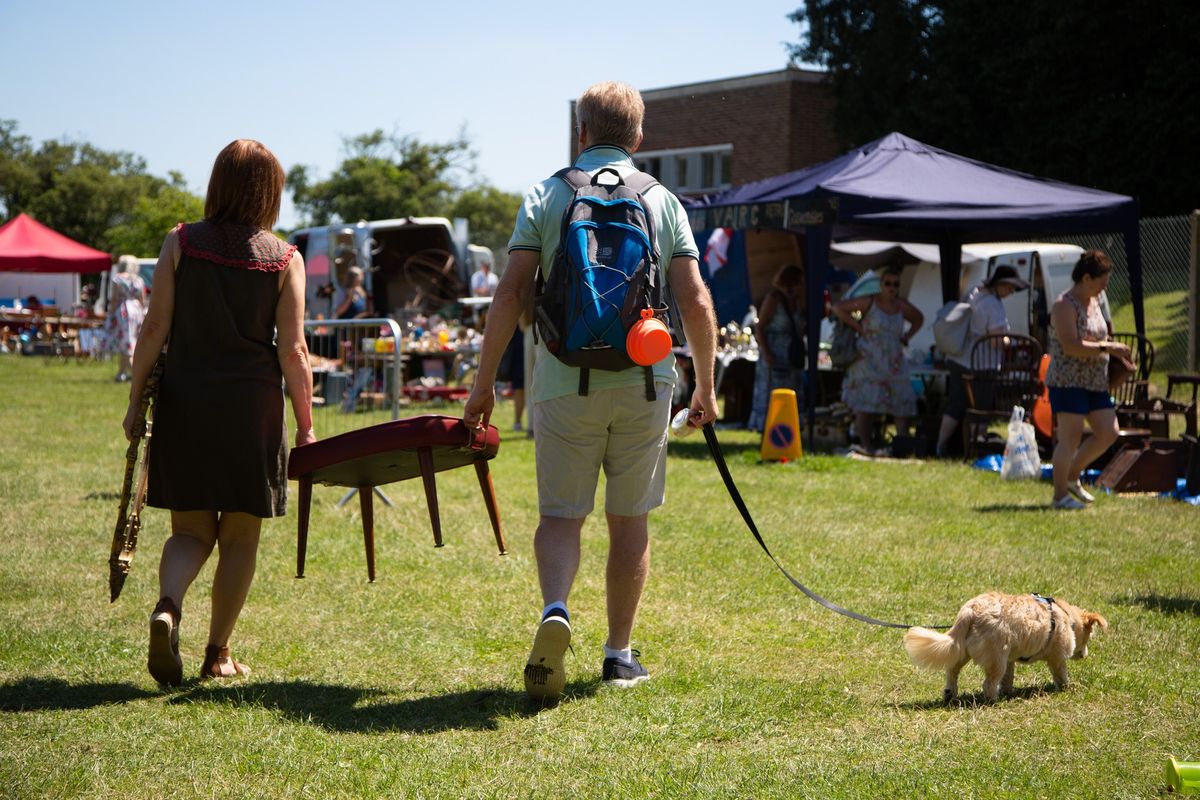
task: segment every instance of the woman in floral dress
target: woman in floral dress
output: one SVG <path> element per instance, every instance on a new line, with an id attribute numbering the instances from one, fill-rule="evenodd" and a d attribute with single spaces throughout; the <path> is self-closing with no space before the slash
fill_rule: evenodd
<path id="1" fill-rule="evenodd" d="M 753 404 L 748 426 L 751 430 L 762 432 L 765 425 L 771 391 L 780 388 L 791 388 L 796 392 L 798 408 L 803 408 L 803 363 L 792 363 L 790 357 L 793 339 L 798 338 L 802 344 L 806 325 L 804 303 L 805 272 L 799 265 L 789 264 L 780 268 L 772 282 L 772 288 L 763 300 L 755 335 L 759 350 L 759 358 L 756 365 Z"/>
<path id="2" fill-rule="evenodd" d="M 130 380 L 131 361 L 145 316 L 146 294 L 145 283 L 138 273 L 139 262 L 135 256 L 125 255 L 119 258 L 110 288 L 109 314 L 106 327 L 108 332 L 110 349 L 118 358 L 118 372 L 114 380 L 121 382 Z"/>
<path id="3" fill-rule="evenodd" d="M 905 346 L 923 324 L 923 315 L 917 308 L 900 296 L 900 267 L 887 267 L 882 276 L 878 294 L 837 302 L 833 308 L 835 314 L 858 333 L 858 358 L 847 370 L 843 384 L 843 400 L 855 413 L 855 429 L 861 448 L 870 449 L 873 415 L 890 414 L 894 418 L 897 435 L 907 435 L 909 418 L 916 414 L 916 398 L 905 361 Z M 860 312 L 861 318 L 855 319 L 855 312 Z"/>

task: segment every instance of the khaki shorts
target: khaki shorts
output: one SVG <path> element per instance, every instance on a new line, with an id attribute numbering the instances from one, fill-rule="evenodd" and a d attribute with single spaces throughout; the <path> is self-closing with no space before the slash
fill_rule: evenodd
<path id="1" fill-rule="evenodd" d="M 584 397 L 574 394 L 541 402 L 536 405 L 537 422 L 534 430 L 540 514 L 544 516 L 573 519 L 584 518 L 593 510 L 600 467 L 606 476 L 605 511 L 621 516 L 639 516 L 664 503 L 668 419 L 671 397 L 669 384 L 657 383 L 655 401 L 646 401 L 644 386 L 597 390 Z"/>

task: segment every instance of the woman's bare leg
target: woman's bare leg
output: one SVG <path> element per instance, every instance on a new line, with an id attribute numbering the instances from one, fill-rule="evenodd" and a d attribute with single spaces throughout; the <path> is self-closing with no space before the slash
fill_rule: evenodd
<path id="1" fill-rule="evenodd" d="M 859 442 L 860 446 L 867 450 L 871 449 L 873 414 L 862 412 L 855 413 L 855 429 Z"/>
<path id="2" fill-rule="evenodd" d="M 223 512 L 220 517 L 217 539 L 218 561 L 214 577 L 212 596 L 212 615 L 210 625 L 209 644 L 226 646 L 248 595 L 255 572 L 258 546 L 262 519 L 248 514 L 237 512 Z"/>
<path id="3" fill-rule="evenodd" d="M 1080 451 L 1079 445 L 1082 434 L 1084 417 L 1079 414 L 1061 412 L 1057 414 L 1055 433 L 1058 439 L 1052 456 L 1054 495 L 1054 501 L 1059 500 L 1068 493 L 1067 485 L 1078 478 L 1079 472 L 1070 470 Z"/>
<path id="4" fill-rule="evenodd" d="M 184 596 L 209 557 L 217 540 L 217 513 L 208 511 L 171 511 L 171 535 L 164 544 L 159 566 L 160 597 L 168 597 L 182 610 Z"/>
<path id="5" fill-rule="evenodd" d="M 1068 472 L 1072 480 L 1076 480 L 1082 471 L 1109 449 L 1119 436 L 1119 429 L 1114 409 L 1102 409 L 1090 412 L 1087 416 L 1088 424 L 1092 431 L 1092 435 L 1078 450 L 1071 462 Z"/>

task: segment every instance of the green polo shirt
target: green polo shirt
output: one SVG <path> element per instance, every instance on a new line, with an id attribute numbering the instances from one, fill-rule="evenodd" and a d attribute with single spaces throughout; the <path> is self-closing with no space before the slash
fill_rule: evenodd
<path id="1" fill-rule="evenodd" d="M 539 252 L 542 272 L 547 276 L 560 241 L 562 217 L 574 193 L 564 181 L 552 177 L 533 186 L 524 197 L 508 247 L 509 251 L 524 250 Z M 682 256 L 698 257 L 698 252 L 685 211 L 675 195 L 661 186 L 655 186 L 646 193 L 645 200 L 653 217 L 664 282 L 671 259 Z M 530 395 L 534 403 L 578 392 L 579 370 L 563 363 L 550 353 L 539 339 Z M 637 171 L 628 152 L 616 146 L 598 145 L 583 150 L 575 162 L 576 167 L 593 175 L 603 167 L 613 167 L 622 177 Z M 589 391 L 643 385 L 645 381 L 643 368 L 635 367 L 620 372 L 592 369 L 589 374 Z M 675 382 L 674 355 L 669 355 L 653 366 L 655 380 L 673 386 Z"/>

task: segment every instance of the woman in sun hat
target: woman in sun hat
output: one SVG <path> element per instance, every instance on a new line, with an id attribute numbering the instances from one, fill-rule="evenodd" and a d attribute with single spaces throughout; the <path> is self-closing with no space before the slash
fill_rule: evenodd
<path id="1" fill-rule="evenodd" d="M 961 424 L 966 412 L 966 396 L 963 374 L 971 370 L 971 352 L 976 342 L 985 335 L 1008 333 L 1009 325 L 1003 303 L 1005 298 L 1017 291 L 1027 290 L 1030 284 L 1020 277 L 1016 269 L 1009 265 L 998 265 L 988 280 L 973 288 L 963 300 L 971 306 L 967 340 L 960 354 L 947 356 L 946 363 L 949 374 L 947 380 L 947 401 L 940 427 L 936 448 L 937 456 L 944 456 L 951 437 Z M 988 405 L 991 398 L 982 396 L 990 391 L 986 385 L 980 385 L 977 390 L 981 395 L 977 398 L 981 405 Z"/>

